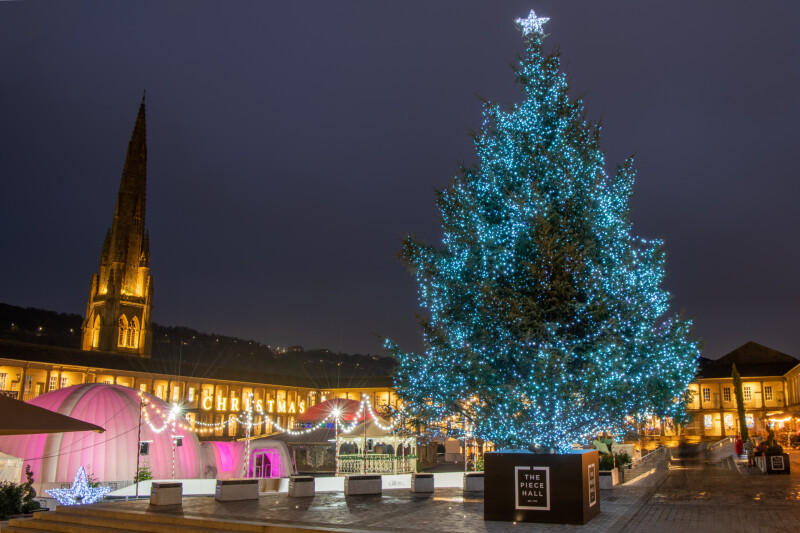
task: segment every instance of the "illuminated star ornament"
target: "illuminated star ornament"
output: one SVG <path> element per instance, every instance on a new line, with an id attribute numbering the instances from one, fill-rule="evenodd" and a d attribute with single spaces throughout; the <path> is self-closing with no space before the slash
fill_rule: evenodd
<path id="1" fill-rule="evenodd" d="M 111 487 L 101 487 L 93 488 L 89 486 L 86 474 L 84 468 L 80 467 L 76 474 L 71 488 L 67 489 L 51 489 L 46 491 L 49 495 L 53 497 L 62 505 L 79 505 L 95 503 L 100 500 L 108 493 L 112 490 Z"/>
<path id="2" fill-rule="evenodd" d="M 549 17 L 537 17 L 533 9 L 529 14 L 528 18 L 524 19 L 520 18 L 515 21 L 521 29 L 524 37 L 532 33 L 543 35 L 542 25 L 549 21 Z"/>

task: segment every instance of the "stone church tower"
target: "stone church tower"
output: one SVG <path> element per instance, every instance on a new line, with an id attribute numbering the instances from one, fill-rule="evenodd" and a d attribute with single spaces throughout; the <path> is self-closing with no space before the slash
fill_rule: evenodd
<path id="1" fill-rule="evenodd" d="M 146 168 L 147 155 L 146 149 L 145 104 L 143 97 L 128 148 L 111 229 L 107 231 L 100 258 L 99 272 L 93 275 L 82 332 L 82 349 L 89 351 L 102 351 L 150 358 L 152 343 L 151 313 L 152 309 L 153 282 L 149 272 L 149 235 L 145 230 Z"/>

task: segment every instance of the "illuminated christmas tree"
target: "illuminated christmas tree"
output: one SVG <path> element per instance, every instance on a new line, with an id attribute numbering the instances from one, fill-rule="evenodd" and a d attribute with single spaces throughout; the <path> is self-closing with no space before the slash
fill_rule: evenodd
<path id="1" fill-rule="evenodd" d="M 556 53 L 545 55 L 542 50 L 542 22 L 532 11 L 528 19 L 517 20 L 528 48 L 515 72 L 526 98 L 508 111 L 488 102 L 484 106 L 484 124 L 474 140 L 480 164 L 461 169 L 451 186 L 437 194 L 444 234 L 441 248 L 409 238 L 403 243 L 402 258 L 419 280 L 421 305 L 430 313 L 422 322 L 425 354 L 405 353 L 389 340 L 386 345 L 400 360 L 394 383 L 411 417 L 453 421 L 472 428 L 475 435 L 503 447 L 563 451 L 586 436 L 605 430 L 620 431 L 633 420 L 649 416 L 680 417 L 684 411 L 687 386 L 696 372 L 698 344 L 689 338 L 690 321 L 667 315 L 669 294 L 660 287 L 664 277 L 664 255 L 661 242 L 636 238 L 631 232 L 629 204 L 635 174 L 632 159 L 620 166 L 612 179 L 604 172 L 604 156 L 599 147 L 599 126 L 586 120 L 582 101 L 572 99 Z"/>

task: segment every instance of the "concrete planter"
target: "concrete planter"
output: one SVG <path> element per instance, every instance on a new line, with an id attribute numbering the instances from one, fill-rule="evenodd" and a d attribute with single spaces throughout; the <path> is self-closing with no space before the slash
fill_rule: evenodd
<path id="1" fill-rule="evenodd" d="M 156 506 L 171 505 L 182 505 L 182 483 L 168 482 L 152 482 L 150 493 L 150 505 Z"/>
<path id="2" fill-rule="evenodd" d="M 599 485 L 600 489 L 611 489 L 615 486 L 619 484 L 619 468 L 615 468 L 611 470 L 599 470 Z"/>
<path id="3" fill-rule="evenodd" d="M 311 476 L 290 476 L 288 497 L 311 497 L 315 496 L 315 479 Z"/>
<path id="4" fill-rule="evenodd" d="M 231 479 L 227 480 L 217 480 L 216 484 L 215 497 L 216 501 L 234 501 L 258 499 L 258 492 L 259 486 L 258 479 Z"/>
<path id="5" fill-rule="evenodd" d="M 344 481 L 344 492 L 346 496 L 355 495 L 371 495 L 375 494 L 382 495 L 382 480 L 380 475 L 347 475 Z"/>
<path id="6" fill-rule="evenodd" d="M 503 452 L 485 453 L 486 486 L 484 504 L 484 519 L 513 522 L 530 522 L 583 525 L 599 514 L 599 453 L 595 450 L 563 454 L 546 454 Z"/>
<path id="7" fill-rule="evenodd" d="M 463 488 L 464 492 L 479 492 L 484 491 L 484 472 L 466 472 L 464 475 L 463 484 Z"/>
<path id="8" fill-rule="evenodd" d="M 411 492 L 418 493 L 429 493 L 434 492 L 434 476 L 430 473 L 414 473 L 411 478 Z"/>

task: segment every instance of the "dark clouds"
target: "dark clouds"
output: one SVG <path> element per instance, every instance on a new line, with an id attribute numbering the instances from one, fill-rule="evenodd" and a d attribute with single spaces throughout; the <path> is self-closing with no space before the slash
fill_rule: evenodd
<path id="1" fill-rule="evenodd" d="M 575 89 L 584 93 L 590 118 L 603 120 L 608 169 L 634 152 L 640 169 L 633 206 L 635 232 L 666 239 L 669 287 L 676 307 L 695 317 L 696 332 L 713 358 L 751 340 L 797 355 L 800 351 L 799 312 L 796 124 L 800 123 L 800 44 L 795 31 L 800 9 L 792 2 L 503 1 L 364 2 L 0 2 L 0 256 L 0 300 L 13 304 L 82 313 L 106 228 L 110 225 L 125 151 L 143 88 L 147 88 L 149 160 L 147 224 L 151 232 L 156 321 L 261 340 L 274 345 L 299 344 L 358 352 L 380 352 L 379 334 L 390 336 L 409 348 L 419 348 L 415 282 L 394 257 L 404 233 L 439 240 L 432 188 L 447 185 L 459 162 L 475 159 L 466 131 L 482 122 L 478 95 L 506 104 L 521 98 L 508 65 L 523 46 L 512 21 L 532 9 L 550 18 L 548 44 L 558 46 Z"/>

